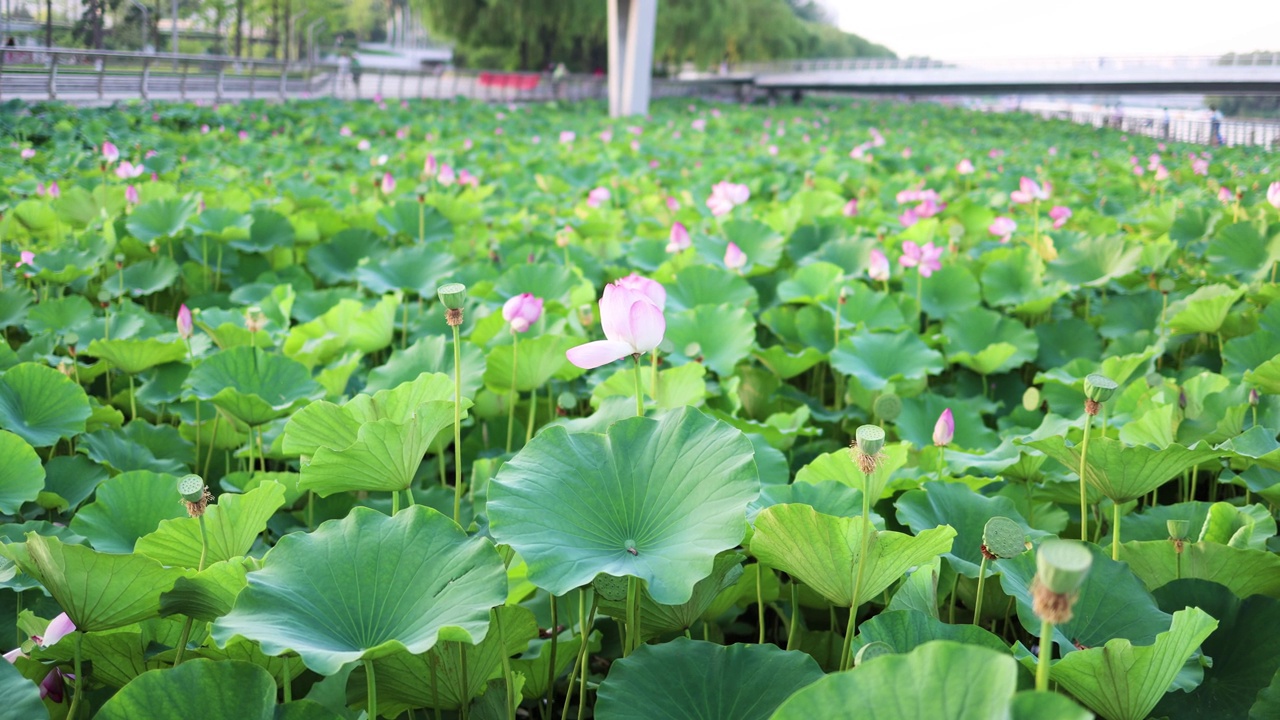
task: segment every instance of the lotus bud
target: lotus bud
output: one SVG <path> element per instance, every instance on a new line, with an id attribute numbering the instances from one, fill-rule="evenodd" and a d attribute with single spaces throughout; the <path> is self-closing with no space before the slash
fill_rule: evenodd
<path id="1" fill-rule="evenodd" d="M 437 293 L 440 300 L 446 309 L 446 321 L 449 326 L 455 327 L 461 324 L 463 320 L 463 309 L 467 295 L 466 286 L 460 283 L 449 283 L 439 287 Z"/>
<path id="2" fill-rule="evenodd" d="M 873 412 L 876 417 L 884 421 L 893 422 L 899 417 L 903 408 L 902 401 L 896 394 L 890 393 L 885 393 L 877 397 L 873 405 Z"/>
<path id="3" fill-rule="evenodd" d="M 1016 557 L 1026 551 L 1029 547 L 1022 527 L 1016 522 L 1009 518 L 1001 516 L 997 516 L 990 519 L 984 527 L 981 551 L 986 558 L 991 560 Z"/>
<path id="4" fill-rule="evenodd" d="M 1180 389 L 1179 392 L 1178 403 L 1179 409 L 1184 410 L 1186 409 L 1188 404 L 1188 400 L 1185 389 Z"/>
<path id="5" fill-rule="evenodd" d="M 859 667 L 871 660 L 882 656 L 895 654 L 893 648 L 883 641 L 872 641 L 860 648 L 856 654 L 854 660 L 854 666 Z"/>
<path id="6" fill-rule="evenodd" d="M 1115 381 L 1103 375 L 1095 373 L 1087 376 L 1084 381 L 1084 390 L 1086 397 L 1085 409 L 1088 415 L 1095 416 L 1100 412 L 1101 404 L 1111 398 L 1118 386 Z"/>
<path id="7" fill-rule="evenodd" d="M 176 326 L 178 335 L 184 339 L 188 339 L 192 336 L 193 330 L 193 321 L 191 312 L 185 304 L 182 304 L 178 311 L 176 319 Z"/>
<path id="8" fill-rule="evenodd" d="M 1249 393 L 1248 400 L 1250 407 L 1258 407 L 1260 400 L 1259 394 L 1256 388 L 1251 388 Z"/>
<path id="9" fill-rule="evenodd" d="M 1029 412 L 1035 411 L 1041 405 L 1041 395 L 1039 389 L 1035 387 L 1028 387 L 1022 397 L 1022 407 Z"/>
<path id="10" fill-rule="evenodd" d="M 948 445 L 954 440 L 955 428 L 954 418 L 950 408 L 946 408 L 940 415 L 935 425 L 932 438 L 935 445 L 939 447 L 944 447 Z"/>

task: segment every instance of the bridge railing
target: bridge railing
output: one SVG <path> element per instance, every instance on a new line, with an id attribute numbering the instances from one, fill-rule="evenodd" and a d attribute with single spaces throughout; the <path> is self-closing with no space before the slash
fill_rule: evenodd
<path id="1" fill-rule="evenodd" d="M 1280 52 L 1272 53 L 1246 53 L 1215 56 L 1105 56 L 1048 58 L 960 58 L 948 60 L 925 57 L 887 58 L 804 59 L 735 64 L 729 68 L 731 72 L 742 72 L 759 74 L 865 70 L 925 70 L 949 68 L 989 70 L 1076 70 L 1187 69 L 1229 66 L 1280 66 Z"/>

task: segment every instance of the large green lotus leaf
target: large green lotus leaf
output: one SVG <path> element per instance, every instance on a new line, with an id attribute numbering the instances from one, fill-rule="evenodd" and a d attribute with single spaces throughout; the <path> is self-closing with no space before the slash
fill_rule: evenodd
<path id="1" fill-rule="evenodd" d="M 86 431 L 86 422 L 92 411 L 86 394 L 78 384 L 54 368 L 39 364 L 27 362 L 14 366 L 0 375 L 0 428 L 15 433 L 34 447 L 47 447 L 58 441 Z"/>
<path id="2" fill-rule="evenodd" d="M 147 296 L 170 288 L 180 275 L 180 268 L 174 260 L 166 256 L 161 256 L 129 265 L 119 274 L 104 282 L 102 289 L 110 298 L 130 297 L 135 298 Z"/>
<path id="3" fill-rule="evenodd" d="M 1188 469 L 1220 456 L 1220 452 L 1207 448 L 1186 447 L 1176 444 L 1160 449 L 1143 446 L 1129 446 L 1113 438 L 1099 436 L 1091 439 L 1085 472 L 1087 481 L 1107 497 L 1116 502 L 1128 502 L 1149 493 Z M 1076 470 L 1080 465 L 1080 446 L 1071 444 L 1062 436 L 1054 435 L 1025 444 L 1039 450 L 1071 469 Z"/>
<path id="4" fill-rule="evenodd" d="M 454 256 L 442 246 L 425 244 L 399 248 L 373 263 L 361 265 L 356 272 L 356 280 L 373 292 L 380 294 L 402 291 L 424 297 L 434 294 L 437 286 L 454 272 L 456 263 Z"/>
<path id="5" fill-rule="evenodd" d="M 842 517 L 852 517 L 862 514 L 862 495 L 861 491 L 836 481 L 821 481 L 819 482 L 797 482 L 789 484 L 764 484 L 761 493 L 748 508 L 748 520 L 753 522 L 755 518 L 763 509 L 775 505 L 792 503 L 809 505 L 824 514 Z M 881 529 L 885 523 L 873 510 L 871 514 L 872 524 Z"/>
<path id="6" fill-rule="evenodd" d="M 842 373 L 854 376 L 866 390 L 881 390 L 895 379 L 922 380 L 928 376 L 940 373 L 946 367 L 942 354 L 930 348 L 914 333 L 878 333 L 860 332 L 842 340 L 831 353 L 830 362 L 833 368 Z"/>
<path id="7" fill-rule="evenodd" d="M 0 664 L 0 696 L 5 699 L 4 711 L 7 717 L 17 720 L 48 720 L 50 714 L 41 699 L 39 684 L 23 676 L 13 663 L 4 662 Z"/>
<path id="8" fill-rule="evenodd" d="M 0 431 L 0 514 L 17 515 L 23 503 L 35 500 L 45 488 L 45 469 L 34 449 L 19 436 L 7 431 Z"/>
<path id="9" fill-rule="evenodd" d="M 361 423 L 353 443 L 342 449 L 320 448 L 301 469 L 300 488 L 312 490 L 324 498 L 339 492 L 360 490 L 396 492 L 410 487 L 425 456 L 435 439 L 454 423 L 454 403 L 450 401 L 434 401 L 419 406 L 411 420 L 402 424 L 386 419 Z"/>
<path id="10" fill-rule="evenodd" d="M 1016 695 L 1018 679 L 1017 663 L 1010 654 L 978 646 L 943 640 L 927 643 L 907 653 L 881 656 L 850 672 L 831 674 L 796 693 L 779 708 L 771 720 L 810 720 L 815 717 L 836 720 L 983 720 L 1002 718 L 1021 720 L 1088 720 L 1089 714 L 1067 700 L 1026 700 Z M 1013 706 L 1025 704 L 1030 705 L 1030 714 L 1014 714 Z"/>
<path id="11" fill-rule="evenodd" d="M 1093 557 L 1092 566 L 1073 607 L 1073 619 L 1067 623 L 1054 625 L 1054 639 L 1063 654 L 1076 650 L 1075 642 L 1086 647 L 1095 647 L 1115 638 L 1126 638 L 1139 643 L 1152 643 L 1157 634 L 1168 627 L 1170 616 L 1159 610 L 1150 594 L 1125 563 L 1112 560 L 1109 553 L 1091 544 L 1087 546 Z M 1019 619 L 1026 630 L 1034 636 L 1040 635 L 1041 623 L 1033 611 L 1030 588 L 1036 572 L 1036 560 L 1033 553 L 1026 553 L 1015 558 L 994 561 L 1004 591 L 1016 600 Z"/>
<path id="12" fill-rule="evenodd" d="M 1280 599 L 1280 556 L 1268 551 L 1238 548 L 1213 542 L 1184 543 L 1180 559 L 1170 542 L 1155 540 L 1123 543 L 1120 548 L 1120 559 L 1129 564 L 1134 575 L 1142 581 L 1148 589 L 1156 589 L 1178 578 L 1195 578 L 1219 583 L 1241 597 L 1259 594 Z"/>
<path id="13" fill-rule="evenodd" d="M 728 551 L 717 556 L 712 573 L 698 582 L 689 601 L 678 605 L 665 605 L 656 603 L 648 593 L 643 593 L 641 600 L 641 623 L 644 635 L 650 637 L 673 631 L 683 631 L 693 626 L 714 604 L 721 591 L 735 584 L 743 574 L 742 563 L 744 556 L 736 551 Z M 599 603 L 601 612 L 615 618 L 626 619 L 626 600 L 611 600 L 601 596 Z"/>
<path id="14" fill-rule="evenodd" d="M 145 471 L 178 475 L 184 474 L 189 466 L 178 459 L 157 457 L 152 449 L 130 435 L 127 430 L 117 430 L 105 429 L 83 435 L 78 438 L 77 450 L 84 453 L 95 462 L 118 472 Z M 187 452 L 191 453 L 192 449 L 188 443 Z"/>
<path id="15" fill-rule="evenodd" d="M 1251 222 L 1239 222 L 1215 229 L 1214 236 L 1205 250 L 1205 257 L 1209 262 L 1211 270 L 1218 275 L 1235 276 L 1246 282 L 1252 282 L 1266 277 L 1274 263 L 1280 259 L 1280 235 L 1273 234 L 1269 239 L 1264 238 L 1256 227 Z"/>
<path id="16" fill-rule="evenodd" d="M 951 447 L 979 449 L 993 449 L 1001 444 L 1000 435 L 978 419 L 985 415 L 996 414 L 998 407 L 993 402 L 977 393 L 971 396 L 962 398 L 939 395 L 932 392 L 926 392 L 916 396 L 903 399 L 901 413 L 893 423 L 898 437 L 913 444 L 916 448 L 925 448 L 933 445 L 932 437 L 934 428 L 939 417 L 944 410 L 951 409 L 954 417 L 959 419 L 968 418 L 972 420 L 957 422 Z"/>
<path id="17" fill-rule="evenodd" d="M 1216 447 L 1217 450 L 1230 452 L 1240 458 L 1254 461 L 1259 465 L 1274 470 L 1280 470 L 1280 445 L 1271 429 L 1260 426 L 1255 426 L 1239 435 L 1229 439 Z"/>
<path id="18" fill-rule="evenodd" d="M 867 330 L 894 330 L 906 327 L 910 321 L 906 318 L 914 316 L 903 311 L 903 296 L 879 292 L 866 285 L 852 284 L 843 304 L 837 305 L 828 302 L 823 305 L 835 313 L 838 307 L 838 317 L 843 328 L 854 327 Z"/>
<path id="19" fill-rule="evenodd" d="M 789 277 L 778 284 L 776 292 L 779 301 L 788 303 L 813 304 L 834 298 L 838 295 L 844 271 L 841 267 L 828 262 L 815 262 L 796 269 Z"/>
<path id="20" fill-rule="evenodd" d="M 767 369 L 779 378 L 785 380 L 797 376 L 826 359 L 826 355 L 816 348 L 806 346 L 797 353 L 791 353 L 783 345 L 776 345 L 760 350 L 756 350 L 753 354 Z"/>
<path id="21" fill-rule="evenodd" d="M 455 710 L 461 706 L 463 698 L 469 702 L 483 693 L 489 678 L 499 673 L 504 650 L 507 656 L 522 653 L 539 632 L 538 624 L 532 612 L 524 607 L 502 605 L 494 609 L 498 615 L 497 624 L 491 623 L 489 633 L 477 644 L 449 642 L 438 642 L 430 651 L 416 655 L 403 651 L 375 659 L 373 663 L 380 712 L 393 718 L 409 708 L 426 707 Z M 363 704 L 367 697 L 367 677 L 362 669 L 357 669 L 350 682 L 352 690 L 346 701 Z M 501 625 L 501 638 L 497 625 Z"/>
<path id="22" fill-rule="evenodd" d="M 216 354 L 203 360 L 188 376 L 187 385 L 197 398 L 208 401 L 248 425 L 257 426 L 286 415 L 306 400 L 319 396 L 324 391 L 311 378 L 307 368 L 295 360 L 252 347 L 237 347 Z"/>
<path id="23" fill-rule="evenodd" d="M 736 244 L 746 255 L 753 268 L 774 268 L 781 258 L 786 239 L 769 226 L 761 222 L 746 220 L 730 220 L 721 224 L 725 237 Z M 722 258 L 724 246 L 720 245 L 716 249 L 715 258 Z"/>
<path id="24" fill-rule="evenodd" d="M 146 202 L 137 206 L 129 215 L 125 225 L 130 235 L 145 243 L 151 243 L 158 239 L 175 236 L 184 229 L 188 221 L 197 211 L 197 202 L 195 198 L 171 198 Z"/>
<path id="25" fill-rule="evenodd" d="M 1035 359 L 1039 344 L 1036 334 L 1017 320 L 983 308 L 975 308 L 951 314 L 943 325 L 942 331 L 948 342 L 946 348 L 949 361 L 966 367 L 982 375 L 989 375 L 1010 370 Z"/>
<path id="26" fill-rule="evenodd" d="M 932 483 L 924 484 L 923 489 L 906 492 L 895 501 L 898 519 L 916 533 L 945 524 L 955 529 L 956 539 L 950 550 L 944 554 L 956 571 L 970 578 L 977 578 L 982 558 L 983 533 L 987 522 L 994 517 L 1005 517 L 1017 523 L 1030 538 L 1044 537 L 1045 533 L 1030 527 L 1021 516 L 1012 500 L 1002 496 L 986 497 L 959 483 Z"/>
<path id="27" fill-rule="evenodd" d="M 387 419 L 398 426 L 414 420 L 423 404 L 447 400 L 452 405 L 454 390 L 452 379 L 445 374 L 422 372 L 412 380 L 369 394 L 359 394 L 342 406 L 326 401 L 313 402 L 295 414 L 286 426 L 282 447 L 283 452 L 290 455 L 314 455 L 321 447 L 341 451 L 356 442 L 361 424 Z"/>
<path id="28" fill-rule="evenodd" d="M 1061 281 L 1073 287 L 1099 286 L 1111 280 L 1128 274 L 1138 267 L 1143 251 L 1141 244 L 1125 242 L 1122 238 L 1099 236 L 1079 237 L 1069 245 L 1060 248 L 1059 256 L 1048 264 L 1047 278 L 1051 281 Z"/>
<path id="29" fill-rule="evenodd" d="M 905 654 L 928 642 L 944 640 L 985 647 L 1000 652 L 1007 652 L 1009 646 L 1003 639 L 976 625 L 946 623 L 921 611 L 913 610 L 895 610 L 880 613 L 858 625 L 855 650 L 870 642 L 885 642 L 897 654 Z"/>
<path id="30" fill-rule="evenodd" d="M 859 517 L 836 517 L 822 514 L 807 505 L 785 504 L 768 507 L 756 517 L 755 528 L 750 545 L 751 553 L 768 566 L 780 569 L 795 577 L 836 605 L 847 607 L 859 605 L 877 596 L 899 579 L 911 568 L 949 551 L 956 533 L 950 526 L 937 527 L 913 536 L 895 532 L 875 532 Z M 864 532 L 872 530 L 867 558 L 860 557 Z M 857 565 L 864 562 L 857 599 L 853 597 Z"/>
<path id="31" fill-rule="evenodd" d="M 372 308 L 366 309 L 360 301 L 343 299 L 320 317 L 312 321 L 292 326 L 282 348 L 285 354 L 309 367 L 328 362 L 351 350 L 367 353 L 376 352 L 390 345 L 393 338 L 396 311 L 400 306 L 400 298 L 395 294 L 383 296 Z"/>
<path id="32" fill-rule="evenodd" d="M 388 656 L 400 651 L 424 653 L 442 639 L 477 643 L 489 629 L 489 609 L 504 602 L 507 594 L 506 573 L 501 559 L 489 539 L 467 536 L 454 522 L 435 511 L 415 504 L 392 517 L 358 506 L 343 520 L 327 521 L 312 533 L 288 533 L 264 556 L 263 569 L 248 574 L 249 585 L 239 596 L 232 612 L 213 623 L 212 636 L 223 647 L 237 635 L 259 643 L 264 653 L 274 656 L 295 651 L 310 669 L 326 676 L 337 672 L 345 663 Z"/>
<path id="33" fill-rule="evenodd" d="M 123 473 L 99 485 L 93 502 L 81 508 L 73 517 L 70 524 L 72 530 L 86 538 L 95 549 L 105 553 L 131 553 L 138 538 L 155 531 L 162 521 L 185 516 L 186 513 L 177 490 L 177 477 L 143 470 Z"/>
<path id="34" fill-rule="evenodd" d="M 722 268 L 707 264 L 696 264 L 682 269 L 676 273 L 674 282 L 664 284 L 667 290 L 667 311 L 678 311 L 691 309 L 701 305 L 727 305 L 754 310 L 758 302 L 757 292 L 745 279 Z"/>
<path id="35" fill-rule="evenodd" d="M 655 602 L 672 605 L 688 602 L 697 582 L 711 573 L 716 554 L 736 546 L 746 534 L 745 509 L 760 491 L 752 443 L 740 432 L 691 408 L 682 408 L 656 419 L 632 418 L 611 424 L 606 434 L 570 433 L 558 426 L 543 431 L 502 467 L 490 485 L 488 505 L 491 532 L 496 541 L 512 546 L 529 565 L 529 581 L 558 596 L 588 583 L 599 573 L 644 579 Z"/>
<path id="36" fill-rule="evenodd" d="M 1155 591 L 1155 597 L 1165 611 L 1175 611 L 1188 607 L 1199 608 L 1218 620 L 1219 626 L 1204 642 L 1201 652 L 1212 660 L 1212 664 L 1204 667 L 1204 681 L 1190 693 L 1176 692 L 1166 694 L 1153 712 L 1154 716 L 1232 720 L 1246 720 L 1259 692 L 1267 688 L 1280 666 L 1280 601 L 1255 595 L 1242 601 L 1224 586 L 1202 580 L 1184 579 L 1174 581 Z"/>
<path id="37" fill-rule="evenodd" d="M 265 669 L 246 662 L 194 659 L 174 668 L 152 670 L 139 676 L 104 703 L 94 720 L 186 720 L 196 714 L 203 720 L 337 720 L 340 716 L 316 703 L 304 700 L 276 706 L 277 683 Z"/>
<path id="38" fill-rule="evenodd" d="M 826 481 L 834 481 L 861 491 L 867 488 L 867 478 L 856 466 L 848 449 L 841 449 L 820 455 L 796 472 L 795 483 L 820 483 Z M 893 489 L 888 481 L 893 473 L 906 465 L 909 459 L 910 446 L 906 443 L 886 444 L 882 451 L 885 456 L 871 477 L 871 491 L 875 494 L 872 499 L 873 504 Z M 880 488 L 881 492 L 877 493 L 875 488 Z"/>
<path id="39" fill-rule="evenodd" d="M 157 616 L 162 592 L 170 590 L 177 579 L 188 573 L 184 569 L 163 567 L 157 562 L 142 555 L 101 553 L 81 545 L 65 544 L 56 537 L 44 537 L 30 531 L 24 544 L 0 545 L 0 551 L 10 556 L 23 571 L 40 582 L 82 632 L 90 632 L 121 627 Z"/>
<path id="40" fill-rule="evenodd" d="M 952 314 L 978 306 L 981 302 L 981 293 L 979 284 L 969 269 L 963 265 L 954 264 L 945 266 L 921 282 L 921 303 L 925 312 L 931 317 L 946 318 Z M 912 291 L 915 280 L 911 279 L 907 282 L 908 292 Z"/>
<path id="41" fill-rule="evenodd" d="M 669 359 L 676 364 L 692 361 L 701 362 L 722 377 L 731 377 L 737 364 L 748 356 L 755 342 L 755 323 L 752 315 L 746 308 L 724 305 L 701 305 L 689 310 L 667 314 L 666 339 L 672 343 L 673 349 Z"/>
<path id="42" fill-rule="evenodd" d="M 203 570 L 191 577 L 178 578 L 172 589 L 161 596 L 160 611 L 161 616 L 182 615 L 206 622 L 210 622 L 230 612 L 237 597 L 247 584 L 247 573 L 256 569 L 256 560 L 240 558 L 210 564 Z"/>
<path id="43" fill-rule="evenodd" d="M 10 286 L 0 290 L 0 328 L 21 327 L 26 320 L 28 307 L 34 302 L 34 296 L 31 290 L 21 286 Z"/>
<path id="44" fill-rule="evenodd" d="M 246 555 L 252 546 L 255 539 L 266 527 L 269 519 L 284 503 L 285 487 L 277 482 L 265 482 L 242 494 L 224 493 L 206 508 L 205 521 L 208 543 L 205 560 L 206 566 Z M 176 517 L 162 522 L 154 531 L 138 539 L 133 551 L 152 558 L 165 565 L 189 568 L 198 568 L 201 556 L 200 524 L 198 518 Z M 178 504 L 176 484 L 171 483 L 170 488 L 174 503 Z"/>
<path id="45" fill-rule="evenodd" d="M 580 376 L 584 371 L 568 362 L 565 351 L 581 343 L 581 339 L 554 335 L 542 335 L 520 340 L 514 356 L 516 369 L 515 386 L 518 391 L 527 392 L 540 389 L 553 378 L 568 381 Z M 510 392 L 512 381 L 513 348 L 510 344 L 493 348 L 488 354 L 484 370 L 484 385 L 496 393 Z"/>
<path id="46" fill-rule="evenodd" d="M 435 209 L 416 202 L 401 201 L 380 210 L 376 217 L 378 224 L 391 233 L 423 243 L 449 240 L 453 235 L 452 223 Z"/>
<path id="47" fill-rule="evenodd" d="M 1191 607 L 1174 613 L 1170 629 L 1157 635 L 1152 645 L 1135 646 L 1126 638 L 1114 638 L 1102 646 L 1070 653 L 1051 667 L 1051 678 L 1078 700 L 1107 720 L 1144 720 L 1164 695 L 1185 663 L 1218 625 L 1218 621 L 1199 608 Z"/>
<path id="48" fill-rule="evenodd" d="M 595 300 L 595 290 L 576 267 L 545 263 L 521 263 L 508 268 L 495 282 L 494 289 L 501 300 L 525 293 L 529 293 L 546 301 L 558 302 L 568 307 L 574 307 L 583 302 L 590 303 Z"/>
<path id="49" fill-rule="evenodd" d="M 1223 544 L 1238 548 L 1261 550 L 1265 550 L 1268 540 L 1277 534 L 1277 521 L 1268 508 L 1260 504 L 1237 506 L 1227 502 L 1216 502 L 1211 505 L 1200 533 L 1199 541 Z"/>
<path id="50" fill-rule="evenodd" d="M 127 374 L 136 374 L 156 366 L 186 360 L 188 352 L 186 343 L 176 337 L 168 340 L 154 337 L 145 339 L 93 340 L 83 352 L 87 356 L 100 358 L 109 362 L 111 366 Z"/>
<path id="51" fill-rule="evenodd" d="M 394 350 L 386 364 L 370 370 L 364 392 L 370 393 L 393 388 L 417 378 L 424 372 L 446 374 L 452 379 L 453 367 L 453 353 L 451 341 L 443 335 L 435 335 L 422 338 L 403 350 Z M 461 348 L 463 397 L 474 398 L 482 383 L 482 378 L 486 368 L 485 353 L 474 345 L 464 341 Z"/>
<path id="52" fill-rule="evenodd" d="M 1255 368 L 1246 371 L 1243 376 L 1244 381 L 1264 392 L 1270 394 L 1280 394 L 1280 353 Z"/>
<path id="53" fill-rule="evenodd" d="M 362 228 L 347 228 L 337 233 L 329 242 L 311 248 L 307 251 L 306 266 L 317 279 L 329 284 L 354 283 L 361 261 L 367 257 L 380 251 L 377 238 L 372 231 Z"/>
<path id="54" fill-rule="evenodd" d="M 219 240 L 243 239 L 248 237 L 253 221 L 252 216 L 228 207 L 214 207 L 205 210 L 188 221 L 188 227 L 199 235 L 206 235 Z M 212 255 L 208 258 L 202 258 L 206 265 L 211 265 Z"/>
<path id="55" fill-rule="evenodd" d="M 1015 248 L 1001 248 L 984 256 L 985 263 L 981 273 L 983 299 L 992 307 L 1010 307 L 1017 312 L 1034 315 L 1045 311 L 1069 289 L 1062 281 L 1044 282 L 1045 266 L 1043 260 L 1029 246 L 1021 245 Z"/>
<path id="56" fill-rule="evenodd" d="M 284 216 L 268 209 L 259 209 L 252 212 L 252 223 L 250 227 L 248 237 L 235 236 L 228 239 L 228 244 L 235 249 L 248 253 L 268 253 L 275 249 L 292 246 L 296 236 L 296 231 L 292 223 Z"/>
<path id="57" fill-rule="evenodd" d="M 708 642 L 679 638 L 669 643 L 642 646 L 629 656 L 614 663 L 598 690 L 597 717 L 627 720 L 767 720 L 778 706 L 795 692 L 821 679 L 825 675 L 811 655 L 795 651 L 785 651 L 775 646 L 739 644 L 724 646 Z"/>
<path id="58" fill-rule="evenodd" d="M 1184 299 L 1171 304 L 1168 310 L 1168 327 L 1175 334 L 1217 333 L 1221 328 L 1231 308 L 1246 291 L 1245 287 L 1233 287 L 1223 284 L 1203 286 Z"/>

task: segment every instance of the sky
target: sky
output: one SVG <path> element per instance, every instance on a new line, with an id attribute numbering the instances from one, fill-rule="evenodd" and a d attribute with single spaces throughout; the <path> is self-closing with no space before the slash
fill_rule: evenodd
<path id="1" fill-rule="evenodd" d="M 867 0 L 820 0 L 837 15 L 839 27 L 891 48 L 901 57 L 916 55 L 948 60 L 971 58 L 1066 58 L 1129 55 L 1215 55 L 1233 51 L 1266 50 L 1280 52 L 1280 1 L 1271 0 L 911 0 L 905 3 Z"/>

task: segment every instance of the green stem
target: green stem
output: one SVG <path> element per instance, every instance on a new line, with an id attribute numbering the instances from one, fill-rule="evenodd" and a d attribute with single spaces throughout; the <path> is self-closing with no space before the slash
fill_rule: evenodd
<path id="1" fill-rule="evenodd" d="M 512 449 L 514 430 L 514 418 L 516 406 L 518 399 L 518 392 L 516 386 L 518 355 L 518 335 L 513 332 L 512 335 L 513 342 L 512 347 L 513 351 L 511 381 L 511 389 L 509 395 L 509 412 L 505 451 L 509 454 Z"/>
<path id="2" fill-rule="evenodd" d="M 577 720 L 582 720 L 587 694 L 587 680 L 590 673 L 588 665 L 589 646 L 591 631 L 593 627 L 598 603 L 598 597 L 593 596 L 591 608 L 587 616 L 585 624 L 580 626 L 580 640 L 579 656 L 577 664 L 580 676 L 579 702 L 577 716 Z M 562 712 L 561 720 L 567 720 L 568 698 Z M 572 688 L 573 678 L 572 673 L 569 679 Z M 580 617 L 582 603 L 580 599 Z"/>
<path id="3" fill-rule="evenodd" d="M 975 603 L 973 625 L 979 625 L 983 600 L 983 595 L 985 575 L 988 559 L 984 551 L 980 565 L 977 586 L 977 595 Z"/>
<path id="4" fill-rule="evenodd" d="M 789 651 L 794 648 L 797 632 L 797 628 L 800 617 L 798 581 L 793 577 L 790 584 L 792 611 L 790 624 L 788 628 L 788 633 L 786 649 Z"/>
<path id="5" fill-rule="evenodd" d="M 538 400 L 536 387 L 531 392 L 529 404 L 529 411 L 527 420 L 525 444 L 527 445 L 532 439 L 536 422 L 536 415 Z"/>
<path id="6" fill-rule="evenodd" d="M 659 359 L 656 347 L 651 353 L 652 362 L 650 376 L 650 389 L 651 395 L 656 401 L 658 397 L 658 371 Z"/>
<path id="7" fill-rule="evenodd" d="M 470 694 L 467 659 L 464 643 L 458 642 L 462 692 L 460 703 L 460 716 L 465 720 L 469 717 Z"/>
<path id="8" fill-rule="evenodd" d="M 1113 500 L 1112 533 L 1113 531 L 1112 554 L 1112 559 L 1118 561 L 1120 541 L 1120 504 Z"/>
<path id="9" fill-rule="evenodd" d="M 514 688 L 510 662 L 505 636 L 497 608 L 493 608 L 494 624 L 497 630 L 501 647 L 502 667 L 504 682 L 506 689 L 506 703 L 508 720 L 515 720 L 515 705 Z M 554 655 L 551 661 L 554 667 Z"/>
<path id="10" fill-rule="evenodd" d="M 944 448 L 939 446 L 938 453 L 937 482 L 942 482 L 945 463 L 944 458 Z"/>
<path id="11" fill-rule="evenodd" d="M 202 547 L 198 567 L 198 572 L 203 571 L 206 562 L 208 545 L 206 524 L 204 515 L 199 515 L 199 523 Z"/>
<path id="12" fill-rule="evenodd" d="M 644 417 L 644 400 L 642 382 L 642 376 L 639 358 L 639 354 L 633 354 L 634 367 L 635 371 L 636 398 L 637 416 Z"/>
<path id="13" fill-rule="evenodd" d="M 858 559 L 849 617 L 841 660 L 840 669 L 845 670 L 849 668 L 851 660 L 852 637 L 855 633 L 857 624 L 856 617 L 861 586 L 868 553 L 868 549 L 873 527 L 869 518 L 870 496 L 866 491 L 870 485 L 870 476 L 864 481 L 863 502 L 863 529 L 861 546 Z"/>
<path id="14" fill-rule="evenodd" d="M 1050 667 L 1050 659 L 1052 647 L 1053 624 L 1047 620 L 1042 620 L 1042 626 L 1040 635 L 1039 656 L 1036 673 L 1036 679 L 1035 690 L 1040 691 L 1047 691 L 1049 687 Z"/>
<path id="15" fill-rule="evenodd" d="M 549 658 L 548 681 L 545 705 L 548 713 L 553 710 L 554 694 L 554 683 L 556 675 L 556 656 L 558 648 L 558 609 L 555 595 L 551 593 L 550 598 L 551 626 L 551 635 L 549 639 Z"/>
<path id="16" fill-rule="evenodd" d="M 454 375 L 455 387 L 454 420 L 454 452 L 455 474 L 455 490 L 453 514 L 454 521 L 460 525 L 461 518 L 462 474 L 461 431 L 460 425 L 461 383 L 461 369 L 460 334 L 459 325 L 452 326 L 454 350 Z M 464 717 L 466 712 L 464 708 Z"/>
<path id="17" fill-rule="evenodd" d="M 203 469 L 202 477 L 209 477 L 209 470 L 213 453 L 215 448 L 218 429 L 221 417 L 221 413 L 216 413 L 213 428 L 211 440 Z"/>
<path id="18" fill-rule="evenodd" d="M 393 516 L 398 513 L 399 509 L 399 492 L 394 490 L 393 489 L 391 499 L 391 515 Z"/>
<path id="19" fill-rule="evenodd" d="M 414 497 L 412 493 L 412 485 L 405 487 L 404 491 L 406 496 L 406 507 L 411 507 L 415 504 Z"/>
<path id="20" fill-rule="evenodd" d="M 133 374 L 127 374 L 129 385 L 130 400 L 131 418 L 130 416 L 131 422 L 137 419 L 135 391 L 135 384 Z"/>
<path id="21" fill-rule="evenodd" d="M 407 294 L 402 302 L 403 314 L 402 343 L 402 349 L 407 348 L 407 338 L 409 327 L 409 321 L 408 317 L 409 311 L 409 304 Z"/>
<path id="22" fill-rule="evenodd" d="M 434 654 L 430 654 L 430 682 L 432 702 L 435 719 L 440 720 L 441 716 L 441 710 L 440 708 L 441 702 L 438 690 L 438 683 L 437 656 Z"/>
<path id="23" fill-rule="evenodd" d="M 764 565 L 757 559 L 756 586 L 756 597 L 758 612 L 758 644 L 765 644 L 765 607 L 763 601 L 762 579 L 765 571 Z"/>
<path id="24" fill-rule="evenodd" d="M 378 717 L 375 673 L 372 660 L 364 660 L 364 666 L 366 671 L 367 685 L 367 713 L 369 720 L 374 720 Z"/>
<path id="25" fill-rule="evenodd" d="M 1083 439 L 1081 447 L 1081 458 L 1079 468 L 1081 527 L 1081 541 L 1088 542 L 1088 513 L 1086 471 L 1086 463 L 1092 419 L 1091 415 L 1086 413 Z"/>
<path id="26" fill-rule="evenodd" d="M 627 591 L 627 615 L 626 632 L 623 650 L 623 657 L 627 656 L 638 646 L 639 632 L 639 579 L 629 575 Z"/>
<path id="27" fill-rule="evenodd" d="M 79 632 L 76 639 L 74 651 L 75 691 L 67 716 L 67 720 L 74 720 L 78 717 L 77 712 L 84 691 L 87 687 L 87 678 L 83 675 L 81 664 L 82 652 L 83 632 Z"/>
<path id="28" fill-rule="evenodd" d="M 193 617 L 187 616 L 184 622 L 179 641 L 176 649 L 173 667 L 180 665 L 183 660 L 184 655 L 189 642 L 190 633 L 193 625 Z"/>

